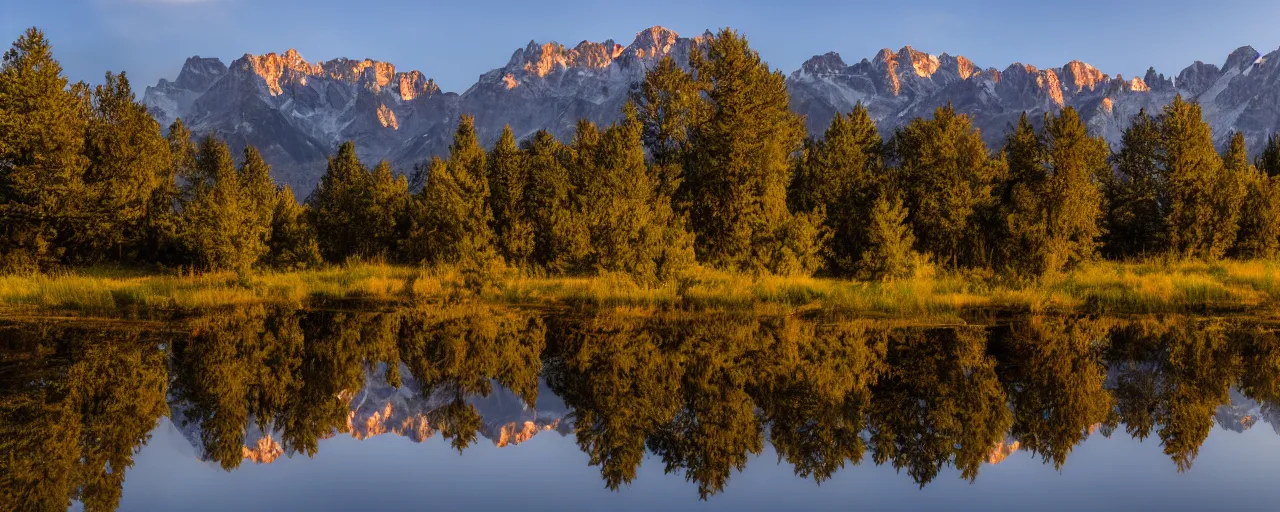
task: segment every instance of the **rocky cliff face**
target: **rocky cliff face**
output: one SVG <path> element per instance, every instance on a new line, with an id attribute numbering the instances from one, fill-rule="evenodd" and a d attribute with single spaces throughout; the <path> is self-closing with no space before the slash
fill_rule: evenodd
<path id="1" fill-rule="evenodd" d="M 569 137 L 578 118 L 604 123 L 614 120 L 648 69 L 667 55 L 686 65 L 691 48 L 703 37 L 683 38 L 661 26 L 640 31 L 630 44 L 584 41 L 571 48 L 560 44 L 532 42 L 514 52 L 506 64 L 480 76 L 477 82 L 461 94 L 443 92 L 423 73 L 397 71 L 394 65 L 376 61 L 339 59 L 312 64 L 292 50 L 283 54 L 245 55 L 226 67 L 218 59 L 189 58 L 174 82 L 164 80 L 146 90 L 144 101 L 164 125 L 181 116 L 196 133 L 219 133 L 235 146 L 258 145 L 281 180 L 305 196 L 323 173 L 326 156 L 343 140 L 356 140 L 361 156 L 371 163 L 384 158 L 404 173 L 431 156 L 445 152 L 459 114 L 473 114 L 484 143 L 495 141 L 503 125 L 511 125 L 519 138 L 545 128 L 562 137 Z M 810 134 L 820 135 L 833 115 L 863 102 L 886 134 L 916 117 L 929 116 L 936 107 L 949 103 L 972 117 L 990 144 L 997 145 L 1024 110 L 1034 117 L 1068 106 L 1078 109 L 1093 131 L 1116 144 L 1130 119 L 1141 109 L 1157 110 L 1178 95 L 1201 102 L 1217 139 L 1224 144 L 1232 131 L 1242 131 L 1253 149 L 1280 126 L 1280 51 L 1263 56 L 1249 46 L 1234 51 L 1220 66 L 1196 62 L 1171 79 L 1150 69 L 1142 78 L 1113 76 L 1075 60 L 1060 67 L 1043 69 L 1015 62 L 1002 70 L 982 67 L 962 56 L 932 55 L 907 46 L 895 52 L 889 49 L 850 65 L 834 52 L 815 56 L 787 77 L 794 111 L 806 115 Z"/>

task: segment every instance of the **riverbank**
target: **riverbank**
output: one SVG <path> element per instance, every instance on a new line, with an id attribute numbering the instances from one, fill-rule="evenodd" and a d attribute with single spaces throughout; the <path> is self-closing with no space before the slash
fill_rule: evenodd
<path id="1" fill-rule="evenodd" d="M 817 309 L 881 316 L 922 316 L 956 314 L 969 310 L 1006 310 L 1037 313 L 1064 312 L 1136 314 L 1268 311 L 1271 305 L 1280 303 L 1280 264 L 1261 261 L 1227 261 L 1215 263 L 1096 262 L 1059 277 L 1034 284 L 1018 284 L 979 274 L 939 274 L 887 283 L 874 283 L 818 278 L 752 276 L 700 269 L 662 287 L 643 287 L 620 275 L 588 277 L 543 277 L 507 270 L 479 279 L 452 268 L 427 269 L 372 263 L 361 263 L 305 271 L 238 276 L 233 273 L 175 275 L 136 269 L 92 268 L 46 274 L 0 276 L 0 306 L 10 313 L 56 311 L 93 315 L 122 313 L 174 314 L 215 307 L 261 303 L 303 304 L 329 300 L 358 300 L 376 303 L 445 303 L 471 299 L 503 304 L 542 306 L 594 306 L 620 308 L 752 309 L 771 314 L 788 314 Z"/>

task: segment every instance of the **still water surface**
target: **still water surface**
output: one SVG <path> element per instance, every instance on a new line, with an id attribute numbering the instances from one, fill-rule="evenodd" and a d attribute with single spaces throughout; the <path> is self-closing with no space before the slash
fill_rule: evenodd
<path id="1" fill-rule="evenodd" d="M 1280 498 L 1280 342 L 1275 324 L 1251 320 L 1186 318 L 1012 317 L 949 324 L 842 318 L 824 313 L 791 318 L 722 313 L 539 312 L 473 305 L 448 308 L 357 311 L 249 307 L 212 312 L 174 324 L 40 320 L 0 322 L 0 509 L 179 510 L 318 510 L 380 507 L 525 510 L 780 509 L 795 510 L 1036 509 L 1275 510 Z"/>

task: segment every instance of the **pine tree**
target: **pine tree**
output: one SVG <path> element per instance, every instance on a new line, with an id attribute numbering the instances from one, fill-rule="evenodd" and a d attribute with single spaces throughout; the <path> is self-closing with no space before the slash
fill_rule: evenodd
<path id="1" fill-rule="evenodd" d="M 1094 257 L 1101 232 L 1099 223 L 1103 215 L 1103 199 L 1098 177 L 1112 172 L 1107 161 L 1110 151 L 1105 139 L 1089 136 L 1088 130 L 1073 107 L 1067 107 L 1053 117 L 1046 115 L 1045 134 L 1047 164 L 1051 170 L 1043 193 L 1045 213 L 1049 238 L 1042 273 L 1056 273 L 1073 267 Z"/>
<path id="2" fill-rule="evenodd" d="M 402 240 L 409 236 L 410 224 L 408 214 L 412 200 L 407 179 L 404 175 L 396 175 L 387 161 L 383 160 L 378 163 L 367 177 L 367 193 L 364 201 L 361 220 L 368 240 L 364 255 L 394 259 L 402 259 L 402 255 L 398 252 Z"/>
<path id="3" fill-rule="evenodd" d="M 313 220 L 321 253 L 327 261 L 340 263 L 353 256 L 369 256 L 363 252 L 367 246 L 359 216 L 365 209 L 368 172 L 356 155 L 354 143 L 349 141 L 340 146 L 337 154 L 329 158 L 327 169 L 311 199 Z"/>
<path id="4" fill-rule="evenodd" d="M 592 145 L 595 149 L 585 155 L 595 160 L 585 167 L 592 170 L 581 174 L 591 177 L 579 190 L 585 190 L 583 201 L 591 210 L 585 217 L 591 221 L 591 261 L 595 272 L 626 272 L 641 284 L 654 284 L 669 280 L 694 262 L 692 237 L 684 230 L 682 220 L 673 212 L 669 196 L 663 196 L 663 184 L 651 174 L 646 164 L 642 135 L 643 127 L 632 104 L 626 104 L 623 110 L 623 119 L 605 130 Z M 579 150 L 578 159 L 584 159 L 584 153 Z"/>
<path id="5" fill-rule="evenodd" d="M 105 83 L 95 88 L 92 97 L 92 116 L 89 120 L 84 149 L 88 162 L 85 177 L 86 193 L 84 214 L 92 218 L 92 222 L 80 223 L 75 235 L 76 258 L 83 261 L 96 261 L 111 257 L 121 261 L 138 256 L 149 227 L 147 220 L 156 217 L 151 208 L 168 208 L 163 204 L 152 203 L 158 190 L 168 191 L 173 185 L 167 145 L 158 125 L 141 104 L 137 103 L 125 74 L 106 73 Z"/>
<path id="6" fill-rule="evenodd" d="M 371 173 L 357 158 L 354 142 L 346 142 L 340 146 L 336 155 L 330 157 L 327 169 L 319 186 L 309 201 L 312 221 L 322 255 L 329 262 L 343 262 L 350 258 L 384 258 L 397 256 L 399 242 L 407 230 L 406 211 L 409 205 L 408 183 L 406 177 L 394 175 L 389 164 L 382 161 Z"/>
<path id="7" fill-rule="evenodd" d="M 59 63 L 53 58 L 50 44 L 39 29 L 30 28 L 4 54 L 0 72 L 0 221 L 0 268 L 47 266 L 57 262 L 65 255 L 64 240 L 74 235 L 75 227 L 90 221 L 81 211 L 85 194 L 83 176 L 88 162 L 83 153 L 88 110 L 84 86 L 69 88 Z"/>
<path id="8" fill-rule="evenodd" d="M 1267 138 L 1267 143 L 1262 151 L 1255 160 L 1255 164 L 1258 169 L 1269 177 L 1274 177 L 1280 174 L 1280 136 L 1273 134 Z"/>
<path id="9" fill-rule="evenodd" d="M 487 158 L 490 195 L 489 201 L 493 217 L 493 227 L 496 247 L 507 262 L 522 266 L 528 263 L 533 249 L 533 228 L 529 220 L 524 200 L 525 189 L 529 186 L 524 154 L 519 147 L 509 126 L 504 126 L 502 134 Z"/>
<path id="10" fill-rule="evenodd" d="M 1121 149 L 1112 159 L 1117 172 L 1103 176 L 1104 193 L 1108 207 L 1105 219 L 1104 252 L 1110 257 L 1129 257 L 1165 251 L 1167 246 L 1166 216 L 1169 199 L 1168 183 L 1159 157 L 1161 149 L 1161 130 L 1159 122 L 1143 110 L 1136 115 L 1122 136 Z"/>
<path id="11" fill-rule="evenodd" d="M 282 270 L 295 270 L 313 268 L 322 262 L 314 229 L 307 221 L 308 216 L 304 206 L 298 203 L 291 189 L 286 186 L 280 188 L 274 195 L 274 205 L 267 253 L 263 262 L 270 267 Z"/>
<path id="12" fill-rule="evenodd" d="M 949 105 L 936 110 L 933 119 L 916 119 L 895 134 L 889 148 L 897 164 L 895 180 L 902 185 L 905 203 L 909 211 L 918 249 L 952 266 L 980 262 L 985 251 L 975 223 L 976 213 L 990 202 L 992 184 L 1001 172 L 1000 164 L 990 158 L 979 131 L 973 127 L 968 117 L 958 113 Z"/>
<path id="13" fill-rule="evenodd" d="M 810 273 L 820 265 L 822 234 L 820 215 L 792 215 L 787 206 L 787 192 L 794 163 L 791 156 L 799 150 L 805 137 L 803 120 L 791 111 L 784 75 L 769 68 L 741 36 L 727 28 L 690 53 L 690 63 L 696 74 L 696 80 L 704 90 L 705 119 L 691 126 L 689 144 L 692 149 L 683 171 L 680 194 L 682 203 L 689 206 L 689 221 L 695 232 L 695 248 L 701 261 L 717 267 L 742 271 L 803 274 Z"/>
<path id="14" fill-rule="evenodd" d="M 528 144 L 525 161 L 528 179 L 524 195 L 529 220 L 533 228 L 534 242 L 530 262 L 553 273 L 579 272 L 583 270 L 584 261 L 589 251 L 589 234 L 583 221 L 577 217 L 574 205 L 574 189 L 566 163 L 572 163 L 571 152 L 546 130 L 537 132 Z"/>
<path id="15" fill-rule="evenodd" d="M 1227 152 L 1222 157 L 1223 166 L 1214 183 L 1212 202 L 1215 213 L 1211 221 L 1212 258 L 1220 258 L 1236 245 L 1240 228 L 1241 212 L 1247 198 L 1250 178 L 1257 171 L 1248 161 L 1247 150 L 1243 134 L 1236 132 L 1233 136 Z"/>
<path id="16" fill-rule="evenodd" d="M 821 208 L 825 215 L 825 225 L 832 235 L 825 253 L 827 271 L 836 275 L 850 275 L 856 271 L 856 263 L 861 259 L 867 243 L 866 229 L 875 195 L 884 184 L 881 155 L 883 143 L 876 126 L 865 107 L 860 102 L 848 115 L 836 114 L 823 138 L 813 143 L 802 159 L 792 183 L 790 198 L 793 209 L 797 211 L 814 211 Z"/>
<path id="17" fill-rule="evenodd" d="M 1166 221 L 1170 251 L 1182 257 L 1194 257 L 1209 260 L 1220 258 L 1229 246 L 1215 240 L 1214 230 L 1220 228 L 1217 194 L 1230 187 L 1225 184 L 1222 159 L 1214 150 L 1210 128 L 1203 120 L 1199 104 L 1186 102 L 1179 96 L 1166 107 L 1160 117 L 1162 148 L 1158 160 L 1168 181 L 1169 205 Z"/>
<path id="18" fill-rule="evenodd" d="M 273 216 L 277 206 L 277 191 L 276 186 L 270 176 L 270 167 L 263 159 L 259 151 L 254 146 L 247 146 L 244 151 L 242 163 L 238 175 L 244 205 L 247 209 L 244 213 L 249 229 L 261 239 L 263 245 L 269 247 L 274 221 Z"/>
<path id="19" fill-rule="evenodd" d="M 1253 167 L 1245 175 L 1246 197 L 1241 211 L 1239 237 L 1234 252 L 1235 256 L 1273 260 L 1280 251 L 1280 179 L 1266 174 Z"/>
<path id="20" fill-rule="evenodd" d="M 643 125 L 642 140 L 652 159 L 651 173 L 658 184 L 660 194 L 674 197 L 683 180 L 683 168 L 689 152 L 689 140 L 691 127 L 704 119 L 707 110 L 705 102 L 701 99 L 702 87 L 691 74 L 667 55 L 647 74 L 633 100 L 637 109 L 637 116 Z"/>
<path id="21" fill-rule="evenodd" d="M 996 262 L 1000 270 L 1018 276 L 1037 275 L 1042 274 L 1043 254 L 1049 238 L 1047 220 L 1044 215 L 1044 194 L 1048 177 L 1045 161 L 1047 157 L 1045 143 L 1032 126 L 1025 111 L 1015 129 L 1007 138 L 1003 153 L 1006 160 L 1007 174 L 998 184 L 996 191 L 998 202 L 998 221 L 994 225 L 992 236 L 994 247 L 998 248 Z"/>
<path id="22" fill-rule="evenodd" d="M 197 268 L 211 271 L 232 270 L 242 273 L 249 272 L 267 250 L 255 217 L 254 206 L 244 188 L 226 143 L 209 135 L 201 141 L 195 160 L 194 175 L 186 185 L 187 191 L 182 195 L 191 198 L 182 204 L 179 232 L 179 239 L 192 259 L 191 264 Z"/>
<path id="23" fill-rule="evenodd" d="M 859 278 L 870 280 L 892 280 L 911 276 L 917 256 L 913 249 L 914 239 L 910 226 L 907 222 L 908 212 L 900 196 L 891 193 L 893 199 L 883 196 L 875 200 L 871 210 L 867 230 L 867 246 L 864 257 L 858 261 Z"/>
<path id="24" fill-rule="evenodd" d="M 193 199 L 185 195 L 192 187 L 179 186 L 178 179 L 188 184 L 194 177 L 196 148 L 191 138 L 191 134 L 180 118 L 170 125 L 166 138 L 167 150 L 165 154 L 167 163 L 161 185 L 154 190 L 150 202 L 144 230 L 145 236 L 139 245 L 139 253 L 151 254 L 153 261 L 173 265 L 186 264 L 192 257 L 184 252 L 184 247 L 179 238 L 181 218 L 179 205 Z"/>
<path id="25" fill-rule="evenodd" d="M 420 197 L 422 215 L 417 218 L 412 237 L 423 239 L 416 243 L 425 250 L 424 257 L 430 263 L 465 264 L 485 267 L 495 255 L 493 244 L 492 219 L 485 152 L 478 141 L 472 116 L 463 116 L 459 122 L 447 161 L 435 159 L 430 167 L 425 188 Z"/>

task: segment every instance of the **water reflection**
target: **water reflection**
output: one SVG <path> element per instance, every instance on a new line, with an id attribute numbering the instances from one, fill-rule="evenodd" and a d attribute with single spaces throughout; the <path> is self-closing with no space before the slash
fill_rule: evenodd
<path id="1" fill-rule="evenodd" d="M 167 415 L 203 459 L 230 472 L 246 462 L 267 464 L 280 457 L 315 456 L 326 437 L 392 434 L 420 441 L 439 435 L 461 454 L 482 439 L 499 446 L 518 444 L 543 431 L 571 436 L 610 489 L 632 483 L 647 454 L 689 481 L 704 499 L 723 490 L 768 442 L 797 475 L 821 484 L 847 465 L 890 465 L 923 488 L 949 467 L 970 481 L 1014 451 L 1029 451 L 1057 469 L 1066 465 L 1073 449 L 1094 433 L 1156 439 L 1178 470 L 1189 470 L 1214 424 L 1240 432 L 1266 421 L 1280 433 L 1280 343 L 1272 326 L 1258 322 L 1174 317 L 1134 319 L 1043 317 L 1016 318 L 986 326 L 933 326 L 863 319 L 767 317 L 730 313 L 545 312 L 466 304 L 448 309 L 406 308 L 384 311 L 310 310 L 257 306 L 214 312 L 171 326 L 117 324 L 90 326 L 55 321 L 13 322 L 0 326 L 0 509 L 64 509 L 75 499 L 89 510 L 112 510 L 119 505 L 125 473 L 161 417 Z"/>

